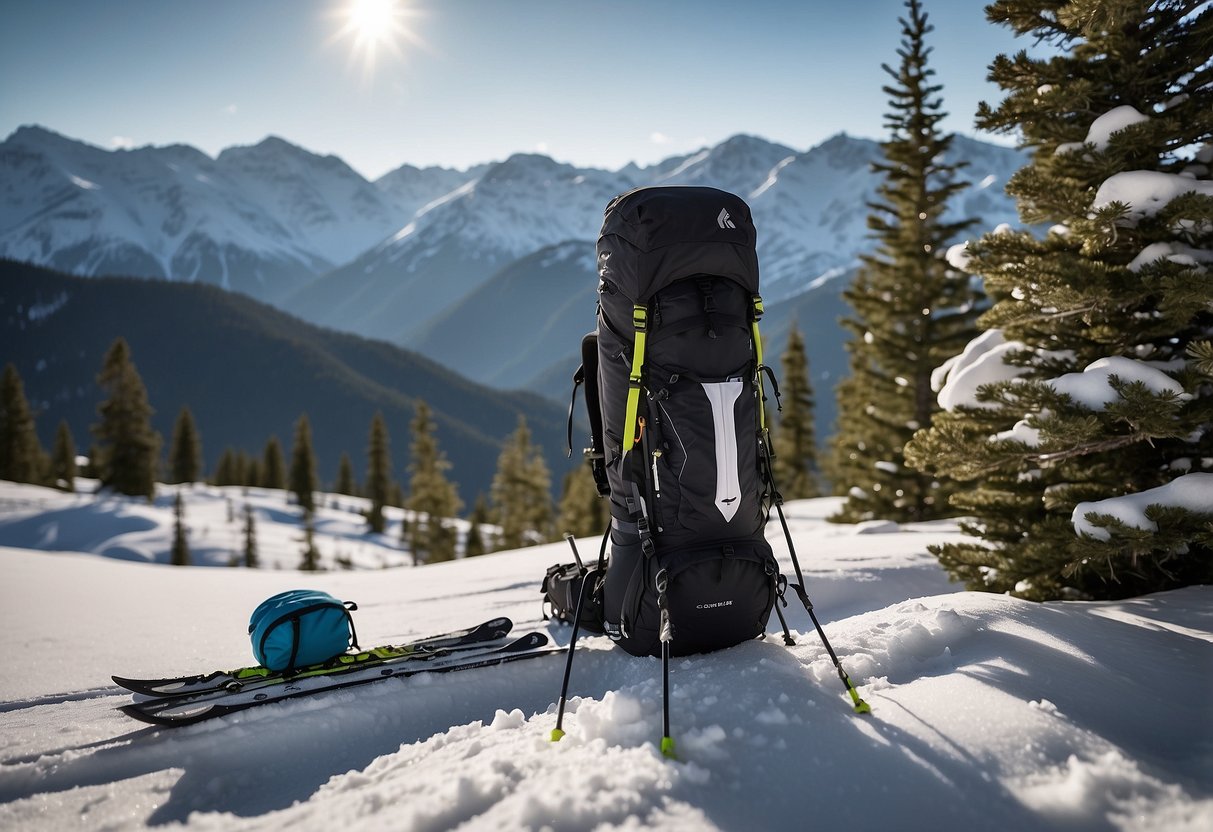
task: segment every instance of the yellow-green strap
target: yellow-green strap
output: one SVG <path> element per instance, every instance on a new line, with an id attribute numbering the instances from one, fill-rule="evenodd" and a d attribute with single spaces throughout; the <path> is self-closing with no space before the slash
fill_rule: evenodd
<path id="1" fill-rule="evenodd" d="M 753 295 L 753 305 L 752 334 L 756 358 L 756 370 L 758 379 L 758 410 L 760 431 L 764 433 L 766 429 L 765 404 L 765 393 L 762 370 L 764 364 L 762 340 L 759 328 L 759 323 L 764 311 L 762 299 L 759 295 Z"/>
<path id="2" fill-rule="evenodd" d="M 633 308 L 633 320 L 635 335 L 633 357 L 629 379 L 629 388 L 626 407 L 622 453 L 627 455 L 637 440 L 636 429 L 647 333 L 647 307 L 637 304 Z"/>

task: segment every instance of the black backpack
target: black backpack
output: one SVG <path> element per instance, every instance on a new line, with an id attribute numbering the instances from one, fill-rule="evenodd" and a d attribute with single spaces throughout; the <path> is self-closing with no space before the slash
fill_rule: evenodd
<path id="1" fill-rule="evenodd" d="M 628 192 L 609 202 L 597 244 L 598 284 L 597 329 L 582 340 L 582 366 L 574 377 L 574 403 L 578 384 L 584 381 L 592 444 L 585 451 L 600 494 L 610 500 L 611 524 L 603 540 L 596 570 L 567 566 L 564 598 L 546 594 L 561 619 L 574 622 L 574 647 L 579 625 L 605 633 L 630 654 L 662 656 L 668 670 L 668 657 L 721 649 L 764 635 L 772 609 L 779 610 L 787 584 L 763 533 L 771 509 L 783 502 L 773 484 L 764 381 L 768 377 L 778 398 L 774 375 L 764 364 L 758 324 L 762 316 L 755 228 L 748 205 L 734 194 L 707 187 L 645 187 Z M 578 578 L 580 611 L 559 609 L 573 600 L 569 589 Z M 585 622 L 585 613 L 601 609 L 602 622 Z M 813 615 L 801 581 L 794 587 Z M 836 663 L 857 704 L 861 701 Z M 786 643 L 793 643 L 780 611 Z"/>
<path id="2" fill-rule="evenodd" d="M 602 413 L 602 431 L 592 439 L 600 450 L 611 503 L 611 551 L 602 592 L 606 634 L 634 655 L 660 655 L 659 581 L 664 584 L 673 656 L 720 649 L 763 634 L 776 597 L 778 568 L 764 536 L 766 488 L 760 465 L 764 406 L 758 374 L 757 321 L 761 313 L 755 231 L 748 206 L 736 196 L 708 187 L 664 187 L 633 190 L 608 205 L 598 243 L 597 395 Z"/>

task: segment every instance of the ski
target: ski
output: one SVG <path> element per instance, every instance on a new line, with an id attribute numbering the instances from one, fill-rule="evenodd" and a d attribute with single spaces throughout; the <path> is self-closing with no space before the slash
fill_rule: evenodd
<path id="1" fill-rule="evenodd" d="M 365 684 L 388 678 L 405 678 L 423 673 L 455 672 L 562 653 L 564 648 L 547 646 L 548 636 L 537 632 L 522 636 L 502 646 L 478 651 L 435 652 L 413 659 L 349 668 L 339 672 L 304 678 L 293 677 L 281 683 L 255 683 L 237 691 L 222 690 L 151 699 L 123 706 L 119 710 L 137 720 L 164 727 L 189 725 L 262 705 Z"/>
<path id="2" fill-rule="evenodd" d="M 482 623 L 476 626 L 431 636 L 396 645 L 387 645 L 338 656 L 326 662 L 297 668 L 292 677 L 323 675 L 395 661 L 403 658 L 425 656 L 436 652 L 483 646 L 504 639 L 514 626 L 510 618 L 500 617 Z M 111 677 L 115 683 L 133 692 L 150 697 L 175 697 L 181 695 L 240 689 L 251 683 L 284 681 L 283 673 L 258 666 L 250 666 L 234 670 L 156 679 L 138 679 L 116 676 Z"/>

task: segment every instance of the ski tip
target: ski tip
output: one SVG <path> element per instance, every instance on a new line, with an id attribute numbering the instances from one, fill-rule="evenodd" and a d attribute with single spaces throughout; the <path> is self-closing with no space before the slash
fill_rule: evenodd
<path id="1" fill-rule="evenodd" d="M 147 695 L 151 695 L 147 688 L 147 680 L 133 679 L 112 674 L 111 678 L 114 683 L 128 692 Z"/>
<path id="2" fill-rule="evenodd" d="M 854 706 L 854 711 L 859 714 L 871 714 L 871 707 L 865 700 L 859 699 Z"/>
<path id="3" fill-rule="evenodd" d="M 143 711 L 135 704 L 121 706 L 117 709 L 127 716 L 141 722 L 160 727 L 164 727 L 164 723 L 160 720 L 151 716 Z"/>

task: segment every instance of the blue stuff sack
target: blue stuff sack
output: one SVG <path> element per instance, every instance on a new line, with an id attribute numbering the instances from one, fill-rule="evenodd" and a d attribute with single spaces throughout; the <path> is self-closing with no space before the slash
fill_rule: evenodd
<path id="1" fill-rule="evenodd" d="M 327 593 L 314 590 L 291 590 L 271 597 L 259 605 L 251 616 L 249 628 L 254 656 L 259 664 L 273 671 L 290 672 L 298 668 L 326 661 L 344 653 L 351 645 L 358 650 L 356 634 L 350 612 L 358 607 L 352 602 L 342 602 Z"/>

